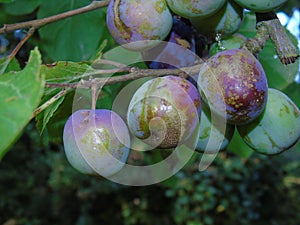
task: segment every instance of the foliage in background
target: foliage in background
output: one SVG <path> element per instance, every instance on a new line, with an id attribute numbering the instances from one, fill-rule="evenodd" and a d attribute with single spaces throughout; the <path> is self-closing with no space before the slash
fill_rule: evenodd
<path id="1" fill-rule="evenodd" d="M 117 224 L 132 225 L 136 224 L 143 225 L 230 225 L 234 224 L 245 225 L 287 225 L 298 225 L 300 220 L 300 155 L 295 152 L 285 153 L 280 156 L 272 158 L 254 154 L 247 161 L 238 156 L 225 152 L 219 155 L 216 161 L 204 172 L 197 172 L 197 163 L 188 167 L 177 174 L 167 182 L 147 187 L 129 187 L 113 183 L 105 179 L 85 176 L 74 170 L 68 163 L 60 145 L 53 145 L 45 146 L 39 142 L 39 134 L 31 123 L 21 139 L 6 156 L 4 161 L 0 165 L 0 225 L 10 220 L 10 224 L 35 225 L 66 224 L 83 225 L 100 224 L 113 225 Z"/>

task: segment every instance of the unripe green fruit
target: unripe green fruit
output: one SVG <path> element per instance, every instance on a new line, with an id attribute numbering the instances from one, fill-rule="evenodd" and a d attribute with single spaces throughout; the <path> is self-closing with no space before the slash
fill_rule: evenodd
<path id="1" fill-rule="evenodd" d="M 205 109 L 202 107 L 201 117 L 200 122 L 200 132 L 198 141 L 196 146 L 196 150 L 201 152 L 210 153 L 212 154 L 217 153 L 221 150 L 225 149 L 227 147 L 233 136 L 235 128 L 235 126 L 226 124 L 221 124 L 216 121 L 214 125 L 211 118 L 210 111 Z"/>
<path id="2" fill-rule="evenodd" d="M 196 1 L 176 0 L 167 0 L 168 4 L 172 11 L 181 16 L 185 18 L 200 18 L 206 17 L 216 12 L 225 4 L 226 0 L 200 0 Z"/>
<path id="3" fill-rule="evenodd" d="M 243 8 L 234 2 L 230 1 L 228 1 L 221 9 L 212 15 L 206 18 L 191 18 L 190 20 L 192 24 L 196 29 L 199 33 L 212 37 L 213 37 L 217 34 L 221 34 L 223 38 L 232 34 L 238 30 L 243 19 L 244 14 L 243 12 Z"/>
<path id="4" fill-rule="evenodd" d="M 130 139 L 128 129 L 123 120 L 115 113 L 109 110 L 78 110 L 70 116 L 65 125 L 63 135 L 63 140 L 65 152 L 68 160 L 73 167 L 79 171 L 86 174 L 99 174 L 106 177 L 114 174 L 121 170 L 127 159 L 129 153 Z"/>
<path id="5" fill-rule="evenodd" d="M 292 100 L 282 92 L 275 89 L 269 88 L 268 93 L 268 99 L 266 107 L 264 112 L 258 119 L 254 121 L 249 124 L 242 126 L 238 126 L 238 130 L 241 136 L 246 143 L 252 148 L 256 151 L 263 154 L 272 155 L 280 153 L 290 148 L 299 140 L 300 136 L 300 112 L 298 108 Z"/>
<path id="6" fill-rule="evenodd" d="M 255 12 L 266 12 L 271 11 L 282 6 L 285 2 L 286 4 L 287 0 L 251 0 L 233 0 L 243 7 L 247 9 L 251 10 Z"/>

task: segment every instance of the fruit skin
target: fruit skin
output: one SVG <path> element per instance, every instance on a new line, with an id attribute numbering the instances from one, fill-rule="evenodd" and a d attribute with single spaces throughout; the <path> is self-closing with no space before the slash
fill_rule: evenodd
<path id="1" fill-rule="evenodd" d="M 192 66 L 196 60 L 195 47 L 195 38 L 193 34 L 193 29 L 189 23 L 189 21 L 174 15 L 172 29 L 165 41 L 154 47 L 148 50 L 142 52 L 142 56 L 145 62 L 150 69 L 164 69 L 179 68 L 183 67 Z"/>
<path id="2" fill-rule="evenodd" d="M 172 16 L 164 0 L 150 0 L 146 1 L 138 0 L 134 1 L 130 0 L 111 0 L 108 6 L 106 20 L 108 28 L 112 36 L 116 41 L 117 43 L 130 50 L 140 51 L 152 47 L 157 43 L 153 40 L 162 40 L 166 38 L 170 31 L 172 26 Z"/>
<path id="3" fill-rule="evenodd" d="M 280 7 L 281 6 L 288 1 L 286 0 L 250 0 L 252 1 L 246 0 L 233 0 L 237 3 L 243 7 L 247 9 L 251 10 L 255 12 L 268 12 Z"/>
<path id="4" fill-rule="evenodd" d="M 243 8 L 234 2 L 229 0 L 219 11 L 210 16 L 206 18 L 194 18 L 190 19 L 191 22 L 198 32 L 209 37 L 214 37 L 217 33 L 222 35 L 222 37 L 226 37 L 236 32 L 239 28 L 242 22 L 244 15 L 244 13 Z"/>
<path id="5" fill-rule="evenodd" d="M 235 130 L 235 126 L 227 124 L 223 127 L 222 124 L 218 123 L 218 121 L 215 121 L 213 125 L 211 117 L 211 113 L 208 108 L 202 107 L 200 123 L 200 131 L 199 138 L 197 143 L 196 148 L 197 151 L 212 154 L 218 153 L 219 151 L 223 150 L 227 147 L 231 140 L 233 136 Z M 210 144 L 208 146 L 208 144 L 210 140 Z"/>
<path id="6" fill-rule="evenodd" d="M 292 147 L 300 138 L 300 111 L 293 101 L 286 95 L 282 92 L 275 89 L 269 88 L 268 93 L 268 99 L 266 107 L 264 113 L 257 119 L 249 124 L 242 126 L 237 127 L 239 133 L 245 142 L 252 148 L 259 153 L 270 155 L 278 154 Z"/>
<path id="7" fill-rule="evenodd" d="M 184 142 L 193 132 L 199 123 L 199 115 L 201 107 L 200 96 L 198 91 L 195 86 L 185 79 L 174 76 L 166 76 L 153 79 L 143 84 L 134 94 L 128 108 L 127 121 L 130 131 L 138 138 L 152 147 L 163 148 L 174 148 L 180 143 Z"/>
<path id="8" fill-rule="evenodd" d="M 63 135 L 63 140 L 65 152 L 68 160 L 73 167 L 79 171 L 86 174 L 99 174 L 105 177 L 110 176 L 120 171 L 127 159 L 129 152 L 128 146 L 130 146 L 130 140 L 128 128 L 122 119 L 115 113 L 113 111 L 101 109 L 93 110 L 82 109 L 75 112 L 70 116 L 65 125 Z"/>
<path id="9" fill-rule="evenodd" d="M 167 0 L 167 2 L 171 10 L 178 15 L 179 15 L 185 18 L 206 17 L 216 12 L 225 4 L 226 0 L 206 0 L 196 1 L 176 0 Z"/>
<path id="10" fill-rule="evenodd" d="M 240 49 L 230 49 L 218 53 L 210 58 L 205 65 L 201 68 L 198 79 L 198 86 L 202 98 L 209 106 L 212 111 L 221 117 L 225 117 L 224 108 L 226 109 L 226 119 L 229 124 L 235 124 L 239 125 L 248 123 L 254 120 L 263 112 L 267 99 L 268 88 L 266 75 L 261 64 L 249 51 Z"/>

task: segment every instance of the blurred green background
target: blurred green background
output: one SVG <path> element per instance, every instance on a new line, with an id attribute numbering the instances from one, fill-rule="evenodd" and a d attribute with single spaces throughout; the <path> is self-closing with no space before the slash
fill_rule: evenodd
<path id="1" fill-rule="evenodd" d="M 66 160 L 62 147 L 58 145 L 43 146 L 39 141 L 40 137 L 33 124 L 30 124 L 21 138 L 0 164 L 0 224 L 10 225 L 19 224 L 33 225 L 68 224 L 84 225 L 97 224 L 114 225 L 118 224 L 131 225 L 135 224 L 146 225 L 167 225 L 171 224 L 186 225 L 230 225 L 234 224 L 247 225 L 251 224 L 260 225 L 299 225 L 300 219 L 300 155 L 299 148 L 284 153 L 278 156 L 270 157 L 254 154 L 249 159 L 245 160 L 239 156 L 225 152 L 221 153 L 209 168 L 204 172 L 199 172 L 197 162 L 182 170 L 167 182 L 145 187 L 133 187 L 120 185 L 101 178 L 91 177 L 83 175 L 73 169 Z"/>

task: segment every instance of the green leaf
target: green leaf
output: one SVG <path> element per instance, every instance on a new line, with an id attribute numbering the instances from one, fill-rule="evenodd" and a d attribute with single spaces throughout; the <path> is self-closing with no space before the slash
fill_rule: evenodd
<path id="1" fill-rule="evenodd" d="M 71 62 L 61 61 L 51 64 L 41 65 L 41 73 L 45 75 L 45 80 L 48 82 L 52 82 L 56 83 L 65 82 L 77 81 L 82 75 L 89 71 L 90 67 L 89 65 L 83 62 L 79 63 Z M 50 105 L 42 112 L 36 117 L 37 127 L 41 134 L 46 129 L 49 122 L 53 128 L 53 124 L 57 122 L 50 119 L 53 117 L 57 117 L 56 111 L 60 109 L 65 97 L 61 97 L 54 102 Z M 41 103 L 42 104 L 46 102 L 59 92 L 61 91 L 61 88 L 46 88 Z M 72 102 L 68 101 L 63 103 L 71 109 L 72 107 Z M 58 139 L 55 133 L 55 140 L 59 140 Z M 66 117 L 63 117 L 63 121 L 65 121 Z M 65 115 L 69 116 L 70 112 Z"/>
<path id="2" fill-rule="evenodd" d="M 16 58 L 14 58 L 10 61 L 8 65 L 5 64 L 7 64 L 7 60 L 8 58 L 6 57 L 4 57 L 0 59 L 0 70 L 1 72 L 6 65 L 6 68 L 4 72 L 5 73 L 13 71 L 20 71 L 21 69 L 19 64 Z"/>
<path id="3" fill-rule="evenodd" d="M 43 122 L 41 130 L 41 134 L 43 132 L 46 127 L 46 126 L 51 118 L 57 110 L 64 100 L 65 97 L 64 96 L 60 98 L 55 102 L 45 109 L 44 113 L 43 114 Z"/>
<path id="4" fill-rule="evenodd" d="M 62 143 L 62 139 L 64 126 L 67 120 L 72 113 L 72 106 L 73 104 L 74 92 L 67 94 L 64 98 L 63 102 L 60 105 L 59 102 L 54 103 L 57 105 L 51 105 L 50 109 L 47 108 L 47 109 L 39 114 L 36 118 L 36 125 L 41 134 L 42 130 L 43 131 L 42 136 L 43 134 L 43 139 L 54 143 Z M 48 116 L 49 117 L 45 116 L 45 111 L 47 115 L 47 110 L 51 111 L 51 116 L 48 112 Z M 46 123 L 43 122 L 48 122 Z"/>
<path id="5" fill-rule="evenodd" d="M 227 150 L 236 154 L 239 155 L 239 156 L 247 159 L 248 158 L 254 153 L 254 150 L 249 147 L 243 140 L 236 129 L 233 137 L 230 143 L 227 148 Z"/>
<path id="6" fill-rule="evenodd" d="M 287 66 L 282 64 L 279 59 L 275 51 L 274 44 L 269 40 L 266 44 L 264 48 L 259 54 L 258 58 L 262 65 L 264 69 L 268 79 L 268 83 L 269 87 L 275 88 L 281 90 L 285 88 L 294 81 L 299 69 L 299 60 L 296 61 L 296 63 Z M 256 31 L 256 19 L 255 14 L 251 13 L 247 13 L 244 19 L 244 21 L 238 33 L 240 33 L 249 38 L 254 38 Z M 297 47 L 297 40 L 287 29 L 286 31 L 292 42 Z"/>
<path id="7" fill-rule="evenodd" d="M 21 72 L 10 72 L 0 76 L 0 135 L 1 139 L 0 146 L 0 160 L 22 132 L 22 131 L 32 118 L 34 111 L 40 101 L 43 91 L 44 83 L 44 79 L 40 72 L 41 57 L 39 51 L 36 49 L 31 52 L 29 61 L 26 67 Z"/>
<path id="8" fill-rule="evenodd" d="M 80 75 L 83 75 L 90 70 L 91 66 L 86 63 L 82 62 L 73 62 L 62 61 L 51 64 L 42 65 L 41 68 L 41 72 L 45 74 L 45 78 L 47 82 L 67 82 L 74 81 L 80 79 Z"/>
<path id="9" fill-rule="evenodd" d="M 82 61 L 90 58 L 97 53 L 97 49 L 101 41 L 110 35 L 106 27 L 105 10 L 103 9 L 93 11 L 72 17 L 47 25 L 39 30 L 40 36 L 42 40 L 42 47 L 46 54 L 55 61 L 67 60 L 74 61 Z M 49 1 L 43 1 L 37 15 L 39 19 L 78 8 L 88 5 L 92 1 L 88 0 L 74 0 L 70 1 L 53 0 Z"/>
<path id="10" fill-rule="evenodd" d="M 0 0 L 0 3 L 9 3 L 14 1 L 16 0 Z"/>
<path id="11" fill-rule="evenodd" d="M 11 3 L 4 5 L 4 11 L 9 14 L 18 16 L 19 15 L 23 15 L 31 13 L 38 7 L 41 1 L 42 0 L 25 0 L 27 1 L 21 0 L 15 0 L 11 1 L 9 0 Z"/>

